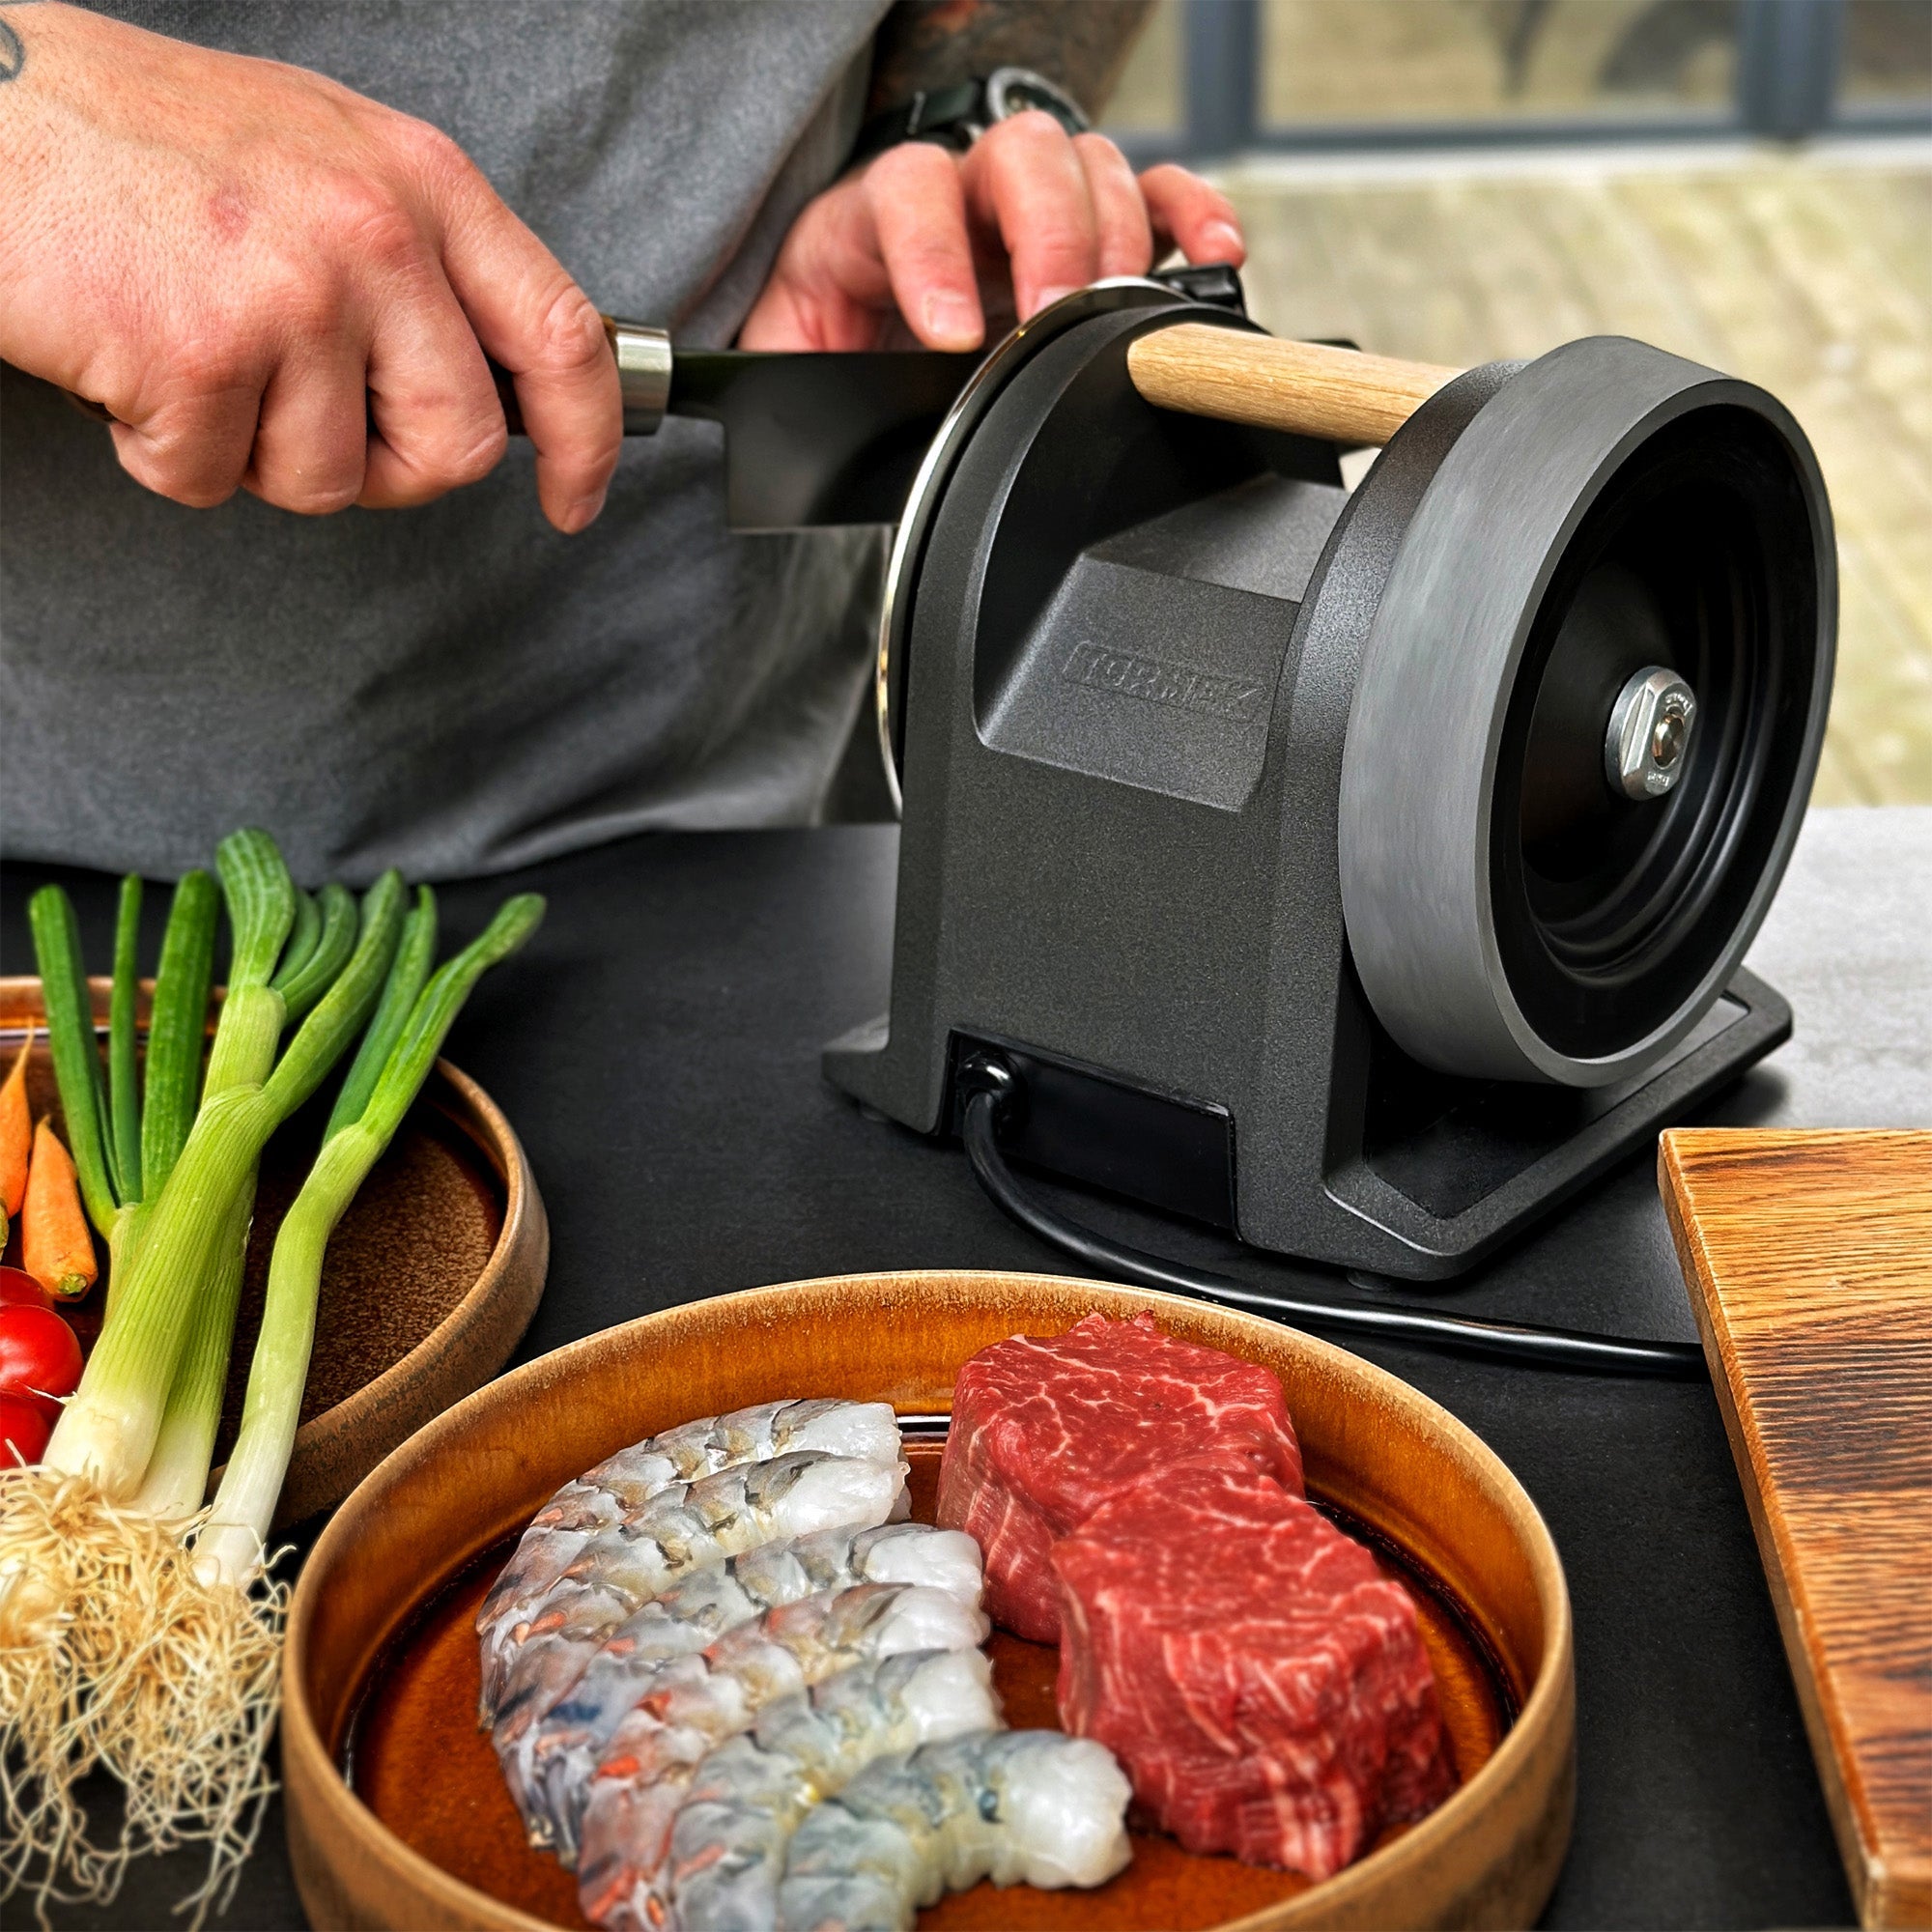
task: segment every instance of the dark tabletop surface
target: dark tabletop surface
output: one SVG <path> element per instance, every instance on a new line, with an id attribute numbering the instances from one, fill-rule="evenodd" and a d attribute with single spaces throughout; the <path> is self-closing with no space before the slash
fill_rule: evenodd
<path id="1" fill-rule="evenodd" d="M 820 1044 L 885 1007 L 896 836 L 885 827 L 643 838 L 444 895 L 446 934 L 468 936 L 512 885 L 548 893 L 551 917 L 526 953 L 481 984 L 448 1052 L 498 1099 L 524 1138 L 549 1208 L 554 1242 L 548 1290 L 519 1360 L 678 1300 L 766 1283 L 848 1271 L 932 1266 L 1062 1270 L 1057 1256 L 1005 1220 L 979 1191 L 960 1153 L 863 1116 L 819 1078 Z M 1560 1547 L 1575 1603 L 1580 1769 L 1575 1840 L 1544 1922 L 1553 1927 L 1849 1925 L 1852 1910 L 1723 1430 L 1710 1388 L 1542 1374 L 1378 1345 L 1361 1351 L 1444 1404 L 1500 1453 L 1536 1499 Z M 1725 1122 L 1932 1124 L 1932 959 L 1921 925 L 1932 897 L 1932 810 L 1815 813 L 1751 963 L 1793 1000 L 1798 1037 L 1703 1117 Z M 1410 1290 L 1458 1308 L 1645 1335 L 1695 1336 L 1646 1156 L 1636 1157 L 1479 1277 L 1448 1290 Z M 1089 1196 L 1078 1211 L 1127 1238 L 1284 1286 L 1308 1276 L 1215 1237 Z M 224 1922 L 263 1929 L 302 1924 L 274 1812 Z M 157 1926 L 198 1867 L 187 1854 L 136 1866 L 115 1907 L 59 1915 L 63 1925 Z M 47 869 L 19 864 L 0 870 L 0 972 L 32 971 L 23 901 Z M 76 895 L 90 962 L 111 955 L 111 881 L 61 873 Z M 154 948 L 166 896 L 148 895 Z"/>

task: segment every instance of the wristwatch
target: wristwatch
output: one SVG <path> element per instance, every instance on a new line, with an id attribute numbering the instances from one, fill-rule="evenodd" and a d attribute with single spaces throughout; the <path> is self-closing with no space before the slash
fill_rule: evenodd
<path id="1" fill-rule="evenodd" d="M 1088 131 L 1092 125 L 1087 115 L 1065 91 L 1039 73 L 1020 67 L 1004 67 L 983 77 L 970 79 L 946 88 L 920 93 L 871 118 L 863 126 L 849 159 L 853 162 L 867 159 L 885 149 L 909 140 L 924 140 L 963 152 L 992 126 L 1022 112 L 1038 108 L 1050 114 L 1070 135 Z"/>

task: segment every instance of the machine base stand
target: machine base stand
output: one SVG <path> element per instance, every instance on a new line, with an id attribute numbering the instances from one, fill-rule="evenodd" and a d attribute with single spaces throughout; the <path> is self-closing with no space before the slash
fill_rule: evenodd
<path id="1" fill-rule="evenodd" d="M 1242 1147 L 1235 1115 L 1211 1100 L 1155 1093 L 1109 1072 L 993 1033 L 958 1028 L 950 1031 L 943 1128 L 956 1136 L 964 1102 L 957 1072 L 971 1055 L 991 1048 L 1015 1069 L 1025 1097 L 1002 1136 L 1008 1158 L 1233 1232 L 1254 1246 L 1398 1279 L 1438 1280 L 1464 1272 L 1729 1084 L 1791 1035 L 1791 1009 L 1778 993 L 1742 970 L 1702 1024 L 1659 1069 L 1621 1088 L 1579 1090 L 1453 1079 L 1417 1067 L 1381 1037 L 1341 1077 L 1324 1112 L 1361 1120 L 1361 1135 L 1324 1172 L 1310 1176 L 1295 1238 L 1286 1242 L 1243 1212 Z M 824 1058 L 827 1077 L 863 1101 L 891 1046 L 883 1017 L 830 1046 Z M 1257 1190 L 1278 1202 L 1281 1190 L 1272 1185 Z"/>

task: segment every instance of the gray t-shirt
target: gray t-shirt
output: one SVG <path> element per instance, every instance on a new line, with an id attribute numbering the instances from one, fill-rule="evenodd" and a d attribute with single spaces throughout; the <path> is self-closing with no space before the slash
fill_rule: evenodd
<path id="1" fill-rule="evenodd" d="M 167 875 L 207 861 L 219 835 L 242 822 L 273 829 L 300 878 L 364 880 L 390 863 L 420 878 L 501 869 L 646 827 L 727 827 L 808 821 L 820 807 L 865 684 L 877 535 L 853 531 L 735 538 L 724 526 L 721 430 L 674 418 L 652 440 L 629 440 L 599 523 L 571 539 L 551 531 L 537 508 L 528 445 L 519 440 L 490 479 L 419 509 L 303 519 L 240 495 L 213 511 L 191 511 L 144 492 L 118 469 L 108 439 L 45 385 L 7 369 L 0 378 L 0 838 L 8 857 L 71 861 Z M 163 34 L 312 67 L 448 131 L 604 309 L 670 326 L 679 341 L 714 347 L 731 341 L 798 210 L 836 175 L 861 117 L 871 36 L 888 0 L 159 0 L 106 8 Z"/>

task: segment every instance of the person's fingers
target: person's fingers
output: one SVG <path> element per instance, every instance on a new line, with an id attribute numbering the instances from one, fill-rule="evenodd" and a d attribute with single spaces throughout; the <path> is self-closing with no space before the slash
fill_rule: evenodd
<path id="1" fill-rule="evenodd" d="M 192 353 L 184 351 L 170 365 L 168 393 L 158 399 L 103 397 L 104 404 L 118 418 L 110 430 L 122 467 L 138 484 L 189 507 L 206 508 L 224 502 L 240 486 L 248 468 L 264 384 L 262 376 L 250 367 L 198 368 Z"/>
<path id="2" fill-rule="evenodd" d="M 314 355 L 284 360 L 274 371 L 263 395 L 251 456 L 242 486 L 270 503 L 298 514 L 325 515 L 355 503 L 362 490 L 367 440 L 365 358 L 359 343 L 350 336 L 318 345 Z"/>
<path id="3" fill-rule="evenodd" d="M 1237 268 L 1245 261 L 1245 243 L 1237 216 L 1229 199 L 1198 176 L 1169 162 L 1147 169 L 1138 179 L 1159 249 L 1178 244 L 1191 264 L 1223 264 Z"/>
<path id="4" fill-rule="evenodd" d="M 568 534 L 585 527 L 599 513 L 622 445 L 622 404 L 614 358 L 600 318 L 587 297 L 558 267 L 545 273 L 533 266 L 519 285 L 495 288 L 462 274 L 452 278 L 481 343 L 512 375 L 525 429 L 535 450 L 538 496 L 547 519 Z"/>
<path id="5" fill-rule="evenodd" d="M 477 338 L 440 273 L 432 270 L 407 298 L 392 303 L 379 320 L 367 365 L 367 406 L 370 428 L 366 473 L 357 502 L 368 508 L 400 507 L 428 501 L 451 489 L 479 480 L 497 466 L 508 442 L 503 412 Z"/>
<path id="6" fill-rule="evenodd" d="M 746 350 L 768 352 L 850 352 L 878 348 L 882 323 L 892 301 L 883 274 L 874 268 L 881 293 L 876 300 L 861 301 L 836 280 L 814 275 L 809 281 L 796 272 L 787 272 L 782 260 L 742 326 L 736 346 Z"/>
<path id="7" fill-rule="evenodd" d="M 767 352 L 816 352 L 835 346 L 822 338 L 813 306 L 804 298 L 798 287 L 781 278 L 781 262 L 753 305 L 741 328 L 735 345 L 744 350 Z"/>
<path id="8" fill-rule="evenodd" d="M 1073 146 L 1084 172 L 1096 225 L 1096 277 L 1145 274 L 1152 265 L 1152 238 L 1146 203 L 1128 161 L 1112 140 L 1098 134 L 1087 133 L 1074 137 Z"/>
<path id="9" fill-rule="evenodd" d="M 597 310 L 558 262 L 498 198 L 456 145 L 428 129 L 424 169 L 444 214 L 443 264 L 449 282 L 483 349 L 512 374 L 525 426 L 537 454 L 537 485 L 545 515 L 560 531 L 579 531 L 596 517 L 622 446 L 622 407 L 615 363 Z"/>
<path id="10" fill-rule="evenodd" d="M 831 352 L 871 349 L 877 345 L 881 323 L 892 307 L 893 295 L 864 178 L 855 176 L 815 198 L 801 213 L 788 234 L 769 280 L 740 330 L 739 346 L 748 350 Z"/>
<path id="11" fill-rule="evenodd" d="M 921 342 L 932 349 L 963 351 L 978 347 L 984 337 L 984 325 L 968 229 L 967 205 L 959 164 L 950 152 L 929 143 L 908 142 L 887 152 L 871 164 L 863 180 L 864 200 L 876 239 L 876 251 L 900 314 Z"/>
<path id="12" fill-rule="evenodd" d="M 971 150 L 963 169 L 970 208 L 976 219 L 998 234 L 1009 258 L 1016 308 L 1021 319 L 1094 278 L 1098 258 L 1095 213 L 1082 161 L 1065 130 L 1046 112 L 1031 109 L 997 125 Z"/>

